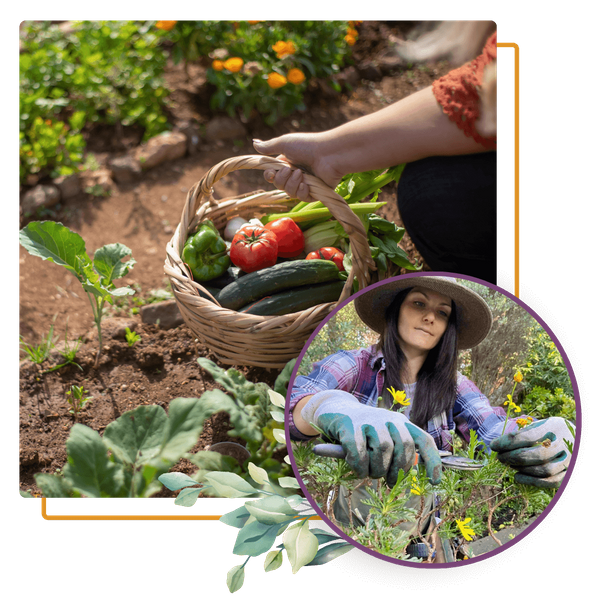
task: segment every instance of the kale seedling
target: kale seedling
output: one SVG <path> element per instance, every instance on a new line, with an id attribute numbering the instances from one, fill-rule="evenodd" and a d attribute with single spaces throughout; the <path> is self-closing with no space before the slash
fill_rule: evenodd
<path id="1" fill-rule="evenodd" d="M 120 243 L 108 244 L 95 251 L 93 262 L 87 254 L 84 240 L 77 234 L 60 223 L 52 221 L 33 221 L 21 230 L 19 236 L 20 243 L 30 254 L 63 266 L 69 270 L 80 282 L 89 299 L 98 333 L 99 345 L 95 363 L 97 368 L 102 350 L 102 339 L 101 322 L 105 303 L 114 304 L 114 298 L 136 293 L 129 286 L 116 288 L 114 284 L 114 280 L 124 277 L 136 262 L 133 258 L 123 262 L 124 258 L 131 255 L 131 249 Z"/>

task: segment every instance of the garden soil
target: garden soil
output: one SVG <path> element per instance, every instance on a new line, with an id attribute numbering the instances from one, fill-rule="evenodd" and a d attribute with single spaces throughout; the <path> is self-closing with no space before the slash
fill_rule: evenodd
<path id="1" fill-rule="evenodd" d="M 33 476 L 37 473 L 54 473 L 66 463 L 65 444 L 75 420 L 65 395 L 72 385 L 83 386 L 92 398 L 77 417 L 77 421 L 101 433 L 109 423 L 136 406 L 156 404 L 166 409 L 175 397 L 199 397 L 203 392 L 218 386 L 195 360 L 202 355 L 222 365 L 185 325 L 167 330 L 141 322 L 140 314 L 132 314 L 133 303 L 109 312 L 103 326 L 103 348 L 99 368 L 93 368 L 98 345 L 88 301 L 78 281 L 64 268 L 30 255 L 21 247 L 19 257 L 20 301 L 20 335 L 28 344 L 39 344 L 53 325 L 58 349 L 67 340 L 83 339 L 74 364 L 47 373 L 42 372 L 62 361 L 57 351 L 39 367 L 20 354 L 20 489 L 40 495 Z M 427 86 L 450 69 L 446 63 L 433 63 L 417 69 L 395 68 L 355 82 L 353 89 L 335 94 L 323 84 L 310 90 L 306 111 L 292 114 L 270 128 L 255 117 L 245 124 L 247 135 L 240 139 L 210 142 L 203 138 L 196 152 L 181 159 L 158 166 L 131 184 L 114 184 L 110 197 L 101 197 L 83 193 L 34 218 L 57 220 L 83 236 L 89 255 L 104 244 L 118 242 L 128 245 L 136 262 L 134 269 L 119 283 L 134 286 L 137 298 L 148 299 L 152 291 L 169 288 L 163 269 L 166 245 L 178 225 L 188 189 L 203 177 L 209 168 L 234 155 L 255 154 L 251 139 L 267 139 L 295 131 L 322 131 L 373 112 Z M 171 91 L 169 111 L 172 119 L 193 120 L 201 129 L 214 115 L 208 107 L 209 94 L 202 65 L 191 65 L 187 74 L 182 65 L 170 65 L 165 78 Z M 103 127 L 88 131 L 88 143 L 101 167 L 113 154 L 140 142 L 136 130 Z M 388 49 L 389 33 L 403 34 L 391 25 L 364 23 L 362 38 L 353 50 L 356 64 L 374 64 Z M 232 196 L 268 187 L 259 171 L 235 172 L 218 184 L 220 196 Z M 214 443 L 230 440 L 228 415 L 220 412 L 206 422 L 196 450 L 207 449 Z M 278 370 L 238 366 L 248 380 L 274 385 Z M 379 199 L 389 202 L 379 213 L 401 225 L 395 202 L 394 188 L 385 189 Z M 133 347 L 129 347 L 123 334 L 127 325 L 142 337 Z M 401 244 L 413 260 L 422 261 L 407 235 Z M 184 459 L 175 469 L 192 474 L 196 469 Z M 173 494 L 166 490 L 158 495 L 168 497 Z"/>

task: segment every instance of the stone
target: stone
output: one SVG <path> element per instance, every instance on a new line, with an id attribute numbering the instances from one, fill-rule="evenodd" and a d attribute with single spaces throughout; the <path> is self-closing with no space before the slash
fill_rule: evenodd
<path id="1" fill-rule="evenodd" d="M 96 192 L 96 195 L 109 195 L 113 186 L 113 182 L 110 169 L 102 168 L 97 170 L 86 172 L 84 179 L 84 186 L 86 190 L 90 189 L 92 193 Z"/>
<path id="2" fill-rule="evenodd" d="M 49 208 L 55 205 L 60 201 L 61 197 L 59 189 L 53 185 L 38 185 L 24 194 L 21 202 L 21 206 L 24 214 L 34 214 L 38 209 L 45 208 Z"/>
<path id="3" fill-rule="evenodd" d="M 141 308 L 142 323 L 153 324 L 157 324 L 162 329 L 172 329 L 184 323 L 183 319 L 179 311 L 177 304 L 175 300 L 169 300 L 146 305 Z"/>
<path id="4" fill-rule="evenodd" d="M 139 161 L 134 156 L 128 155 L 123 155 L 125 156 L 115 157 L 110 160 L 108 165 L 112 173 L 113 179 L 119 183 L 130 183 L 138 180 L 142 173 L 142 170 Z"/>
<path id="5" fill-rule="evenodd" d="M 82 190 L 80 177 L 78 173 L 67 176 L 61 176 L 53 180 L 53 182 L 59 190 L 62 198 L 67 199 L 74 197 L 80 194 Z"/>
<path id="6" fill-rule="evenodd" d="M 366 61 L 358 65 L 358 72 L 361 78 L 371 81 L 376 81 L 380 80 L 382 76 L 380 68 L 371 62 Z"/>
<path id="7" fill-rule="evenodd" d="M 136 153 L 136 157 L 139 163 L 144 170 L 152 168 L 162 163 L 181 158 L 186 155 L 187 147 L 187 138 L 185 134 L 177 131 L 171 132 L 164 132 L 150 139 L 146 143 L 139 147 Z"/>
<path id="8" fill-rule="evenodd" d="M 240 121 L 226 116 L 218 116 L 210 120 L 206 126 L 206 138 L 211 141 L 246 138 L 247 134 L 246 129 Z"/>

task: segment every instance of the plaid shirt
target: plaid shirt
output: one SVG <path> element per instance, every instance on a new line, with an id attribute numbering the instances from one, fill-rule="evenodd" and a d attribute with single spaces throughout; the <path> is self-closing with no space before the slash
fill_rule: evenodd
<path id="1" fill-rule="evenodd" d="M 382 395 L 384 382 L 385 363 L 381 351 L 377 351 L 375 346 L 351 351 L 340 351 L 314 364 L 312 373 L 307 376 L 299 376 L 294 381 L 287 415 L 291 440 L 307 440 L 312 438 L 303 434 L 295 427 L 292 416 L 292 412 L 297 403 L 305 396 L 329 389 L 339 389 L 350 393 L 362 403 L 374 407 L 378 407 L 378 397 Z M 468 441 L 470 436 L 469 430 L 474 430 L 479 439 L 487 444 L 501 434 L 507 416 L 503 408 L 491 406 L 489 401 L 469 379 L 459 373 L 457 379 L 457 394 L 455 403 L 452 409 L 428 421 L 426 430 L 433 437 L 438 448 L 442 450 L 451 450 L 451 431 L 456 429 L 463 438 Z M 516 418 L 508 420 L 505 434 L 517 429 Z"/>

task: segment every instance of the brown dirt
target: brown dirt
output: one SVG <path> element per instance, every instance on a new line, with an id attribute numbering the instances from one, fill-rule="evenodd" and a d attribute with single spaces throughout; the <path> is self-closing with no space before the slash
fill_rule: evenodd
<path id="1" fill-rule="evenodd" d="M 106 243 L 121 242 L 130 247 L 137 264 L 122 283 L 136 287 L 138 298 L 147 298 L 152 290 L 168 287 L 163 270 L 166 245 L 178 223 L 188 189 L 218 162 L 235 155 L 254 154 L 252 138 L 268 139 L 293 131 L 321 131 L 375 111 L 426 86 L 449 69 L 446 64 L 439 63 L 417 69 L 392 71 L 375 81 L 360 80 L 351 91 L 330 97 L 321 88 L 310 90 L 306 112 L 293 114 L 269 128 L 257 118 L 246 124 L 247 137 L 240 140 L 212 143 L 202 140 L 199 152 L 155 168 L 134 184 L 116 184 L 110 197 L 97 197 L 83 193 L 34 218 L 57 220 L 83 236 L 89 255 Z M 20 489 L 38 492 L 33 477 L 38 472 L 52 473 L 66 462 L 65 443 L 74 420 L 64 394 L 72 384 L 83 385 L 93 398 L 81 414 L 78 421 L 102 433 L 107 424 L 139 404 L 157 404 L 167 409 L 170 399 L 181 396 L 198 396 L 215 385 L 209 375 L 203 375 L 195 359 L 201 355 L 215 360 L 184 325 L 166 332 L 142 323 L 139 315 L 131 316 L 131 305 L 111 314 L 132 318 L 143 339 L 130 349 L 124 339 L 105 336 L 103 357 L 97 370 L 92 368 L 98 342 L 92 337 L 81 346 L 76 359 L 83 371 L 72 365 L 42 376 L 40 368 L 26 359 L 20 365 Z M 20 334 L 27 343 L 38 344 L 54 322 L 54 330 L 63 340 L 67 329 L 70 341 L 86 335 L 93 325 L 89 303 L 76 279 L 61 267 L 32 256 L 20 247 Z M 165 76 L 171 92 L 170 117 L 194 121 L 200 128 L 214 115 L 209 112 L 203 66 L 191 65 L 192 80 L 188 80 L 182 65 L 170 66 Z M 118 152 L 136 142 L 140 132 L 102 128 L 88 132 L 88 141 L 99 163 L 104 165 L 111 152 Z M 404 34 L 392 25 L 363 23 L 360 43 L 354 48 L 357 66 L 385 51 L 387 33 Z M 233 173 L 224 184 L 220 193 L 234 195 L 266 187 L 261 172 Z M 198 449 L 227 439 L 228 420 L 222 412 L 206 422 Z M 272 385 L 278 373 L 273 370 L 239 367 L 249 380 Z M 381 199 L 389 202 L 380 214 L 400 224 L 393 188 L 384 190 Z M 408 236 L 401 243 L 411 258 L 421 260 Z M 56 354 L 43 368 L 58 363 Z M 177 470 L 187 469 L 183 463 Z"/>

